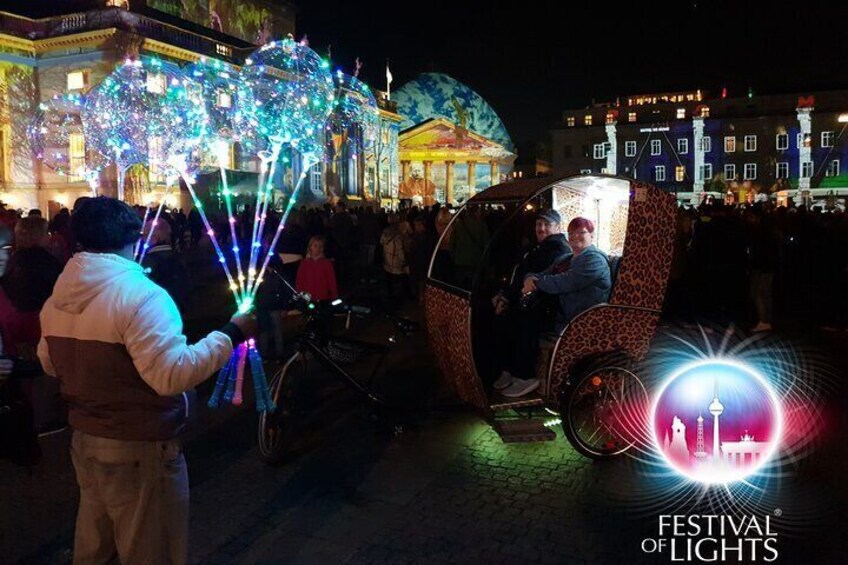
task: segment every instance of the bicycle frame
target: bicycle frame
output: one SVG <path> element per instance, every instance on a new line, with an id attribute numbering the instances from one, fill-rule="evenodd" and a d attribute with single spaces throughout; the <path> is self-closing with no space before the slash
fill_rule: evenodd
<path id="1" fill-rule="evenodd" d="M 304 355 L 308 352 L 312 354 L 324 367 L 329 369 L 334 375 L 347 384 L 373 404 L 383 407 L 387 405 L 384 399 L 377 395 L 355 378 L 329 356 L 315 339 L 308 336 L 301 336 L 298 341 L 297 351 L 296 355 Z M 367 349 L 380 350 L 380 356 L 368 378 L 369 382 L 377 375 L 384 362 L 391 348 L 386 346 L 354 340 L 345 340 L 348 342 L 360 345 Z"/>

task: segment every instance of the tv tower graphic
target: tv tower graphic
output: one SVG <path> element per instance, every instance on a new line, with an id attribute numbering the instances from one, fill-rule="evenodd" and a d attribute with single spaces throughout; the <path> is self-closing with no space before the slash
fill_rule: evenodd
<path id="1" fill-rule="evenodd" d="M 721 457 L 720 448 L 719 417 L 724 412 L 724 407 L 719 400 L 718 395 L 718 385 L 716 380 L 714 387 L 714 398 L 708 409 L 710 413 L 714 416 L 713 435 L 713 461 L 719 461 Z"/>
<path id="2" fill-rule="evenodd" d="M 697 433 L 696 450 L 694 454 L 693 454 L 697 459 L 702 460 L 706 459 L 707 455 L 705 451 L 704 432 L 703 424 L 704 420 L 700 413 L 697 422 Z"/>

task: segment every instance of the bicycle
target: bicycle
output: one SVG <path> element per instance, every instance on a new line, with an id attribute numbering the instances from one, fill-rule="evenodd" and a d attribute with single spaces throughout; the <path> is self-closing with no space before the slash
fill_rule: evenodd
<path id="1" fill-rule="evenodd" d="M 307 293 L 295 293 L 291 304 L 305 316 L 305 329 L 297 339 L 294 352 L 269 381 L 269 391 L 278 408 L 274 413 L 260 413 L 257 433 L 260 458 L 270 464 L 278 464 L 286 458 L 287 450 L 299 429 L 299 424 L 313 407 L 316 402 L 310 395 L 310 363 L 317 363 L 330 374 L 351 388 L 378 411 L 392 407 L 368 386 L 379 373 L 387 356 L 396 340 L 395 336 L 390 336 L 386 345 L 345 338 L 331 337 L 329 329 L 332 316 L 342 314 L 347 317 L 345 326 L 349 328 L 352 317 L 363 317 L 371 313 L 371 308 L 347 305 L 339 299 L 329 303 L 315 302 Z M 364 355 L 378 355 L 377 360 L 368 379 L 359 380 L 343 366 L 356 364 Z M 395 330 L 403 334 L 410 335 L 418 330 L 418 323 L 404 318 L 391 316 L 394 321 Z"/>

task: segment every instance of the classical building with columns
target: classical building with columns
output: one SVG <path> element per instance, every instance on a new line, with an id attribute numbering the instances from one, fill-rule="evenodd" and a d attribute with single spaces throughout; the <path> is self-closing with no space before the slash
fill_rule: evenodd
<path id="1" fill-rule="evenodd" d="M 399 89 L 394 97 L 403 120 L 398 140 L 400 168 L 399 198 L 428 205 L 438 202 L 442 203 L 461 204 L 478 191 L 506 180 L 512 170 L 516 156 L 511 138 L 494 110 L 473 90 L 445 75 L 434 73 L 425 73 Z"/>
<path id="2" fill-rule="evenodd" d="M 551 133 L 553 174 L 608 173 L 646 180 L 677 195 L 682 202 L 699 202 L 706 193 L 732 201 L 770 198 L 784 204 L 791 197 L 796 203 L 827 196 L 848 196 L 848 145 L 845 130 L 848 123 L 848 91 L 829 91 L 775 95 L 757 95 L 750 93 L 743 97 L 710 97 L 701 90 L 629 96 L 624 100 L 563 112 L 562 121 Z"/>
<path id="3" fill-rule="evenodd" d="M 402 179 L 399 189 L 399 198 L 414 200 L 420 196 L 424 205 L 431 205 L 437 201 L 443 203 L 458 203 L 467 200 L 479 190 L 503 181 L 502 170 L 510 169 L 516 156 L 491 140 L 459 127 L 444 118 L 434 118 L 402 132 L 398 139 Z"/>

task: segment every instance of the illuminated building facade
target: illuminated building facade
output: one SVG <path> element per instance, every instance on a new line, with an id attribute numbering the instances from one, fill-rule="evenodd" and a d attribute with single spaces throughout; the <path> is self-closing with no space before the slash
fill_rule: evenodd
<path id="1" fill-rule="evenodd" d="M 400 179 L 398 198 L 428 205 L 435 202 L 457 204 L 464 202 L 480 190 L 507 180 L 510 176 L 516 156 L 512 140 L 499 117 L 484 99 L 471 89 L 447 75 L 436 73 L 425 73 L 400 88 L 393 96 L 398 105 L 398 112 L 403 118 L 399 139 Z"/>
<path id="2" fill-rule="evenodd" d="M 848 91 L 829 91 L 797 94 L 735 97 L 708 97 L 703 91 L 635 95 L 613 103 L 597 104 L 585 109 L 564 111 L 561 124 L 551 131 L 553 174 L 607 173 L 645 180 L 676 194 L 681 201 L 698 202 L 706 193 L 735 202 L 771 198 L 783 203 L 791 196 L 797 203 L 829 195 L 848 195 L 848 145 L 844 131 L 848 118 Z"/>
<path id="3" fill-rule="evenodd" d="M 58 175 L 32 157 L 26 131 L 37 105 L 55 96 L 68 93 L 86 94 L 127 57 L 157 57 L 183 66 L 204 57 L 239 66 L 258 45 L 295 32 L 295 9 L 290 3 L 262 0 L 69 0 L 65 2 L 35 2 L 13 13 L 0 11 L 0 200 L 12 207 L 25 209 L 37 207 L 52 215 L 59 207 L 71 205 L 78 196 L 91 194 L 87 183 L 79 177 Z M 306 190 L 318 199 L 341 193 L 344 197 L 368 197 L 378 192 L 381 181 L 387 188 L 398 175 L 397 134 L 400 119 L 389 102 L 381 102 L 380 109 L 384 134 L 372 152 L 357 151 L 343 143 L 336 149 L 333 162 L 315 166 L 308 177 Z M 129 169 L 126 179 L 126 200 L 139 205 L 157 201 L 165 195 L 161 180 L 142 164 Z M 237 144 L 230 151 L 231 184 L 254 191 L 258 162 L 254 155 L 243 154 Z M 102 194 L 117 195 L 117 174 L 113 165 L 102 170 L 99 181 Z M 85 155 L 84 138 L 69 147 L 70 159 Z M 296 172 L 280 168 L 275 184 L 280 187 Z M 171 197 L 168 203 L 188 208 L 188 194 Z M 214 191 L 216 181 L 210 180 L 206 190 Z"/>

